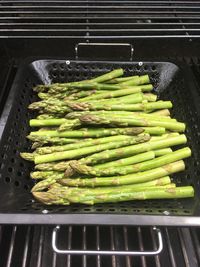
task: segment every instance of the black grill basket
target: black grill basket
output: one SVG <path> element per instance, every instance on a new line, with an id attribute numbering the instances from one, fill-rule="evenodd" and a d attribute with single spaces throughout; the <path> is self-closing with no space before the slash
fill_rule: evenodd
<path id="1" fill-rule="evenodd" d="M 31 62 L 27 61 L 20 67 L 12 87 L 0 121 L 0 127 L 2 136 L 0 143 L 0 223 L 21 223 L 55 224 L 59 223 L 68 224 L 104 224 L 175 225 L 200 225 L 199 213 L 200 169 L 199 159 L 200 155 L 200 121 L 199 96 L 192 81 L 188 79 L 186 70 L 168 62 L 108 62 L 56 60 L 39 60 Z M 100 204 L 93 206 L 80 205 L 60 206 L 45 206 L 34 201 L 30 192 L 33 182 L 30 178 L 29 174 L 33 167 L 31 163 L 28 163 L 21 158 L 19 152 L 30 150 L 31 142 L 26 139 L 26 135 L 30 132 L 30 128 L 27 123 L 33 114 L 28 110 L 27 106 L 37 98 L 36 94 L 32 91 L 32 87 L 38 84 L 57 82 L 76 81 L 90 78 L 120 67 L 124 69 L 126 75 L 137 75 L 149 74 L 153 83 L 155 92 L 161 99 L 173 101 L 173 106 L 172 115 L 176 117 L 179 121 L 185 122 L 187 126 L 186 134 L 188 138 L 188 144 L 192 150 L 192 157 L 185 160 L 186 168 L 184 172 L 171 176 L 177 185 L 193 185 L 195 189 L 195 197 L 191 199 L 134 201 L 111 204 Z"/>

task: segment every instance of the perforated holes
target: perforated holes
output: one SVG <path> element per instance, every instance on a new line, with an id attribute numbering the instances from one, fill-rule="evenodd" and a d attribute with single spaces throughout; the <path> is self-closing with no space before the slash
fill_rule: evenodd
<path id="1" fill-rule="evenodd" d="M 53 69 L 56 70 L 57 70 L 57 64 L 55 63 L 53 64 L 52 65 Z"/>
<path id="2" fill-rule="evenodd" d="M 60 78 L 62 78 L 62 80 L 65 76 L 64 72 L 60 72 Z"/>
<path id="3" fill-rule="evenodd" d="M 137 72 L 138 71 L 142 70 L 141 69 L 141 68 L 138 64 L 136 67 Z"/>
<path id="4" fill-rule="evenodd" d="M 88 70 L 87 66 L 83 65 L 82 66 L 83 70 L 86 71 Z"/>
<path id="5" fill-rule="evenodd" d="M 64 63 L 61 63 L 60 65 L 60 69 L 63 70 L 64 70 L 65 67 Z"/>
<path id="6" fill-rule="evenodd" d="M 16 180 L 14 183 L 15 186 L 18 187 L 20 186 L 20 182 Z"/>
<path id="7" fill-rule="evenodd" d="M 6 183 L 10 183 L 11 182 L 11 178 L 9 177 L 5 177 L 5 179 L 4 179 Z"/>
<path id="8" fill-rule="evenodd" d="M 103 211 L 103 209 L 101 208 L 96 208 L 96 211 Z"/>
<path id="9" fill-rule="evenodd" d="M 121 211 L 126 212 L 129 210 L 125 208 L 122 208 Z"/>
<path id="10" fill-rule="evenodd" d="M 77 65 L 76 68 L 77 71 L 81 70 L 80 69 L 80 65 Z"/>
<path id="11" fill-rule="evenodd" d="M 53 72 L 52 75 L 53 78 L 57 78 L 57 73 L 55 72 Z"/>
<path id="12" fill-rule="evenodd" d="M 22 176 L 22 175 L 21 171 L 18 171 L 17 174 L 18 176 Z"/>
<path id="13" fill-rule="evenodd" d="M 12 157 L 10 161 L 13 163 L 15 163 L 15 159 L 13 158 Z"/>
<path id="14" fill-rule="evenodd" d="M 150 213 L 154 212 L 152 211 L 154 210 L 148 209 L 146 210 L 145 211 L 145 212 Z"/>
<path id="15" fill-rule="evenodd" d="M 152 65 L 151 68 L 152 71 L 156 71 L 156 66 L 154 65 Z"/>
<path id="16" fill-rule="evenodd" d="M 9 173 L 13 172 L 13 168 L 11 167 L 9 167 L 8 170 L 8 172 L 11 172 Z"/>
<path id="17" fill-rule="evenodd" d="M 71 65 L 67 65 L 67 69 L 70 70 L 72 69 L 72 66 Z"/>
<path id="18" fill-rule="evenodd" d="M 90 67 L 93 71 L 94 69 L 95 71 L 96 67 L 95 65 L 91 65 Z M 107 69 L 107 66 L 104 67 Z"/>
<path id="19" fill-rule="evenodd" d="M 184 210 L 183 212 L 187 214 L 191 213 L 190 212 L 189 210 Z"/>

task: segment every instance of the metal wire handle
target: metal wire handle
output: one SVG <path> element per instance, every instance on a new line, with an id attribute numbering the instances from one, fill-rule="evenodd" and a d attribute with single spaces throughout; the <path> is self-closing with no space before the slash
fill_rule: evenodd
<path id="1" fill-rule="evenodd" d="M 56 226 L 53 230 L 52 235 L 52 247 L 54 252 L 60 254 L 82 255 L 115 255 L 134 256 L 153 256 L 158 254 L 162 251 L 163 247 L 163 242 L 161 232 L 159 228 L 153 227 L 153 229 L 157 234 L 158 242 L 158 246 L 157 250 L 151 251 L 117 251 L 112 250 L 108 251 L 98 250 L 61 250 L 56 246 L 57 240 L 57 235 L 60 229 L 60 226 Z"/>

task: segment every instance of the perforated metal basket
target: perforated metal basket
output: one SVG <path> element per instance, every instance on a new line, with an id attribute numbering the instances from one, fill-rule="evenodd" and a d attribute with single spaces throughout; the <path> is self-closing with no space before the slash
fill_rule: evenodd
<path id="1" fill-rule="evenodd" d="M 17 75 L 10 92 L 0 123 L 0 127 L 2 136 L 0 146 L 0 223 L 69 224 L 119 224 L 156 225 L 200 225 L 199 210 L 199 189 L 200 167 L 199 163 L 200 147 L 200 121 L 199 96 L 191 79 L 187 79 L 187 75 L 186 71 L 171 63 L 163 62 L 105 62 L 83 61 L 48 60 L 39 60 L 31 63 L 29 62 L 24 63 L 18 71 Z M 175 104 L 172 112 L 178 120 L 183 121 L 187 124 L 187 130 L 188 144 L 191 148 L 193 153 L 192 157 L 186 160 L 186 171 L 172 176 L 177 185 L 193 185 L 195 189 L 195 197 L 191 199 L 134 201 L 111 204 L 99 204 L 94 206 L 78 205 L 74 204 L 66 207 L 60 206 L 45 206 L 33 200 L 30 190 L 33 185 L 33 181 L 29 178 L 29 174 L 33 166 L 20 158 L 19 153 L 30 149 L 30 142 L 25 138 L 30 130 L 28 122 L 33 114 L 27 109 L 27 105 L 38 98 L 32 91 L 33 86 L 43 83 L 73 81 L 85 79 L 98 75 L 119 67 L 124 69 L 126 75 L 143 74 L 149 74 L 155 87 L 155 92 L 163 99 L 170 100 Z"/>

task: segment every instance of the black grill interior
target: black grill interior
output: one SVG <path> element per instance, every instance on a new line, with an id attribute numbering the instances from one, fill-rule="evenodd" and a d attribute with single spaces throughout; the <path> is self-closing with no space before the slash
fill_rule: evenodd
<path id="1" fill-rule="evenodd" d="M 188 80 L 184 78 L 186 71 L 182 70 L 173 64 L 169 63 L 117 62 L 102 62 L 51 60 L 41 60 L 29 64 L 25 63 L 21 67 L 15 80 L 8 99 L 9 103 L 6 113 L 10 115 L 7 118 L 3 116 L 6 121 L 6 126 L 2 136 L 1 147 L 1 170 L 0 174 L 2 178 L 0 181 L 1 185 L 0 189 L 1 193 L 0 211 L 10 213 L 14 212 L 21 213 L 40 213 L 47 208 L 49 213 L 57 213 L 68 214 L 72 213 L 109 214 L 132 214 L 171 215 L 198 215 L 198 211 L 199 199 L 198 201 L 199 187 L 198 178 L 200 173 L 198 157 L 200 143 L 198 139 L 200 132 L 199 128 L 200 124 L 198 116 L 198 98 L 194 102 L 191 93 L 198 95 L 192 84 L 188 85 Z M 179 185 L 193 185 L 195 188 L 195 199 L 152 201 L 138 201 L 114 204 L 108 204 L 91 206 L 79 205 L 72 205 L 68 207 L 52 206 L 46 207 L 34 201 L 29 193 L 33 182 L 29 179 L 29 174 L 33 166 L 20 158 L 19 152 L 26 151 L 30 146 L 30 142 L 25 138 L 30 130 L 28 122 L 32 115 L 27 109 L 27 105 L 38 98 L 32 91 L 32 87 L 41 83 L 71 81 L 84 79 L 92 77 L 118 67 L 124 68 L 127 75 L 141 74 L 148 73 L 150 76 L 155 87 L 155 92 L 163 99 L 170 99 L 174 104 L 173 113 L 178 120 L 186 122 L 187 126 L 188 145 L 192 148 L 193 154 L 191 158 L 186 160 L 186 171 L 173 176 L 174 181 Z M 7 201 L 3 201 L 6 197 Z"/>

